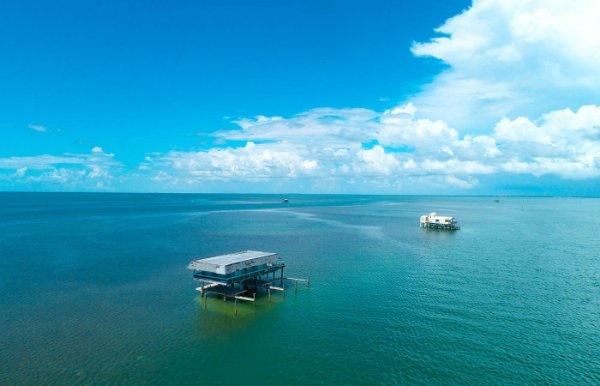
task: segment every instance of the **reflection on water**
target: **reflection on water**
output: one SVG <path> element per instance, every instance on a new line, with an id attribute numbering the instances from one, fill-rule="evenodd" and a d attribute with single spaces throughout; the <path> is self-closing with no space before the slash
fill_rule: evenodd
<path id="1" fill-rule="evenodd" d="M 287 297 L 299 295 L 291 289 L 285 297 L 280 294 L 273 294 L 270 301 L 265 293 L 254 302 L 237 301 L 237 315 L 234 316 L 234 302 L 230 298 L 226 301 L 219 297 L 210 295 L 205 309 L 202 298 L 199 295 L 194 299 L 197 304 L 196 315 L 196 319 L 194 322 L 194 334 L 197 339 L 203 339 L 212 338 L 221 339 L 235 332 L 251 330 L 253 323 L 260 323 L 260 319 L 277 317 L 276 307 L 278 307 L 285 302 Z"/>

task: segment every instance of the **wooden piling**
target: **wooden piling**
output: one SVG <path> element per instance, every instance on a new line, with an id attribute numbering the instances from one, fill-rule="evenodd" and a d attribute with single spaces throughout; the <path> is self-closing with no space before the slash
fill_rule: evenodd
<path id="1" fill-rule="evenodd" d="M 310 287 L 310 276 L 306 276 L 308 277 L 305 279 L 296 278 L 288 277 L 284 278 L 284 280 L 294 281 L 294 288 L 296 292 L 297 290 L 297 284 L 298 282 L 302 282 L 306 283 L 307 287 Z"/>

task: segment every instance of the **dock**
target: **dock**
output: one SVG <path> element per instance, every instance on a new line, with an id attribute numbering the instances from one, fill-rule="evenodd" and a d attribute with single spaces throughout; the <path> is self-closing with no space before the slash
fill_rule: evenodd
<path id="1" fill-rule="evenodd" d="M 244 251 L 195 260 L 189 263 L 187 268 L 194 271 L 193 279 L 200 282 L 200 286 L 196 288 L 202 297 L 204 308 L 207 308 L 208 295 L 216 296 L 226 300 L 234 300 L 234 315 L 237 315 L 237 301 L 255 302 L 258 295 L 266 292 L 270 301 L 272 291 L 281 292 L 285 296 L 287 282 L 294 282 L 294 291 L 297 291 L 298 283 L 304 283 L 310 287 L 310 277 L 304 279 L 284 277 L 285 263 L 277 253 L 248 250 Z"/>

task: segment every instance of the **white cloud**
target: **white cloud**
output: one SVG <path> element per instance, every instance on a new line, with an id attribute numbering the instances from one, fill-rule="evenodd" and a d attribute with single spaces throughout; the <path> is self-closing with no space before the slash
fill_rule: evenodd
<path id="1" fill-rule="evenodd" d="M 26 166 L 29 169 L 36 170 L 51 169 L 58 165 L 72 165 L 83 164 L 85 161 L 85 157 L 73 155 L 56 156 L 52 155 L 40 155 L 36 156 L 32 156 L 0 158 L 0 169 L 18 169 Z"/>
<path id="2" fill-rule="evenodd" d="M 521 117 L 511 120 L 504 118 L 495 126 L 494 135 L 499 141 L 503 140 L 508 152 L 506 157 L 513 157 L 502 166 L 503 170 L 515 173 L 530 173 L 536 176 L 550 174 L 555 174 L 565 178 L 581 179 L 599 177 L 600 173 L 597 161 L 600 157 L 600 107 L 592 105 L 582 107 L 575 112 L 569 109 L 558 110 L 543 115 L 536 125 L 527 118 Z"/>
<path id="3" fill-rule="evenodd" d="M 427 43 L 414 43 L 412 50 L 418 56 L 430 56 L 441 60 L 451 66 L 411 101 L 419 107 L 421 114 L 430 119 L 441 119 L 462 130 L 483 130 L 505 116 L 538 116 L 548 111 L 596 103 L 600 98 L 600 41 L 600 3 L 594 0 L 576 0 L 567 2 L 558 0 L 476 0 L 468 10 L 450 19 L 437 30 L 442 36 L 433 39 Z"/>
<path id="4" fill-rule="evenodd" d="M 383 147 L 378 144 L 371 149 L 360 149 L 357 153 L 351 167 L 353 173 L 359 176 L 388 176 L 396 174 L 400 165 L 399 159 L 391 154 L 386 153 Z"/>
<path id="5" fill-rule="evenodd" d="M 242 130 L 224 131 L 218 132 L 217 136 L 231 140 L 240 140 L 251 141 L 264 140 L 279 141 L 284 140 L 293 141 L 299 137 L 304 144 L 308 138 L 312 138 L 312 143 L 321 146 L 349 141 L 359 141 L 368 139 L 372 135 L 371 131 L 376 129 L 376 123 L 371 121 L 379 116 L 377 112 L 371 110 L 358 108 L 350 109 L 316 108 L 287 119 L 280 117 L 271 117 L 259 116 L 254 119 L 242 119 L 234 122 L 240 126 Z"/>
<path id="6" fill-rule="evenodd" d="M 390 111 L 390 115 L 398 115 L 405 114 L 409 116 L 414 116 L 415 112 L 416 113 L 417 109 L 410 101 L 409 103 L 394 108 Z"/>
<path id="7" fill-rule="evenodd" d="M 155 178 L 172 183 L 199 184 L 205 181 L 251 181 L 279 179 L 317 178 L 324 181 L 332 178 L 345 179 L 347 183 L 373 182 L 392 187 L 408 181 L 417 181 L 425 186 L 450 186 L 468 190 L 480 183 L 476 177 L 502 173 L 507 174 L 554 175 L 569 179 L 595 178 L 600 175 L 600 107 L 591 105 L 582 107 L 575 112 L 567 109 L 550 112 L 533 121 L 525 117 L 503 118 L 484 135 L 470 134 L 462 135 L 443 121 L 434 121 L 412 117 L 415 111 L 404 106 L 382 112 L 362 109 L 315 109 L 290 118 L 279 117 L 273 118 L 264 117 L 240 121 L 240 129 L 217 133 L 223 140 L 269 140 L 259 144 L 248 141 L 245 146 L 217 148 L 198 152 L 171 152 L 146 158 L 139 168 L 154 174 Z"/>
<path id="8" fill-rule="evenodd" d="M 217 148 L 202 152 L 171 152 L 163 156 L 156 157 L 152 161 L 154 166 L 161 170 L 160 178 L 165 179 L 169 176 L 173 182 L 182 181 L 189 183 L 205 180 L 232 180 L 241 179 L 257 181 L 272 178 L 293 178 L 315 174 L 319 168 L 317 161 L 309 157 L 309 151 L 305 148 L 283 143 L 275 144 L 256 144 L 249 141 L 244 147 L 232 148 Z"/>
<path id="9" fill-rule="evenodd" d="M 478 184 L 478 180 L 471 178 L 466 179 L 462 179 L 452 176 L 446 176 L 444 180 L 445 183 L 449 185 L 464 189 L 468 189 L 472 188 Z"/>
<path id="10" fill-rule="evenodd" d="M 63 189 L 85 189 L 90 188 L 101 189 L 109 187 L 107 183 L 113 178 L 113 174 L 121 168 L 121 164 L 113 159 L 114 154 L 106 154 L 100 147 L 95 147 L 90 154 L 65 154 L 57 156 L 53 155 L 43 155 L 24 157 L 14 157 L 0 158 L 0 175 L 3 180 L 16 180 L 25 185 L 37 186 L 37 184 L 59 187 Z"/>
<path id="11" fill-rule="evenodd" d="M 15 177 L 19 178 L 23 177 L 26 173 L 28 169 L 27 167 L 22 167 L 18 169 L 17 169 L 14 175 Z"/>
<path id="12" fill-rule="evenodd" d="M 451 159 L 443 161 L 430 159 L 426 159 L 421 162 L 420 169 L 421 173 L 425 174 L 470 176 L 490 174 L 494 172 L 495 170 L 494 166 L 488 165 L 475 161 L 468 161 L 457 159 Z"/>
<path id="13" fill-rule="evenodd" d="M 458 138 L 458 132 L 450 127 L 444 122 L 440 120 L 434 121 L 426 119 L 414 119 L 411 115 L 398 113 L 398 107 L 390 112 L 386 111 L 380 116 L 380 124 L 374 138 L 384 145 L 391 146 L 405 145 L 414 147 L 422 152 L 434 150 L 435 151 L 442 146 L 454 143 Z"/>
<path id="14" fill-rule="evenodd" d="M 28 127 L 28 128 L 33 130 L 36 131 L 41 132 L 45 132 L 49 130 L 44 126 L 42 125 L 29 124 Z"/>

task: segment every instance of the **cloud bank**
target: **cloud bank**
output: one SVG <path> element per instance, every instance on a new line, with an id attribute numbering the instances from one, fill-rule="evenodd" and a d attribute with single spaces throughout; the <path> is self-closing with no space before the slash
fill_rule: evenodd
<path id="1" fill-rule="evenodd" d="M 352 183 L 372 183 L 399 188 L 418 181 L 425 187 L 445 186 L 468 188 L 477 185 L 479 176 L 498 174 L 529 174 L 535 176 L 553 175 L 572 180 L 600 177 L 600 107 L 592 105 L 582 107 L 576 111 L 566 109 L 550 112 L 532 121 L 528 117 L 502 118 L 488 135 L 464 135 L 444 122 L 415 118 L 416 108 L 409 104 L 380 113 L 363 109 L 316 109 L 290 118 L 274 117 L 259 117 L 253 120 L 246 119 L 239 122 L 240 129 L 214 134 L 228 141 L 247 141 L 246 146 L 216 148 L 198 152 L 173 152 L 149 158 L 150 170 L 160 170 L 163 181 L 191 184 L 209 180 L 227 181 L 232 180 L 265 181 L 275 178 L 313 178 L 319 181 L 340 179 Z"/>
<path id="2" fill-rule="evenodd" d="M 90 153 L 85 154 L 41 155 L 29 157 L 14 157 L 0 158 L 0 182 L 5 186 L 32 189 L 39 188 L 46 191 L 49 187 L 53 190 L 105 190 L 113 188 L 114 175 L 120 171 L 122 164 L 114 159 L 114 155 L 105 152 L 99 147 L 94 147 Z"/>

